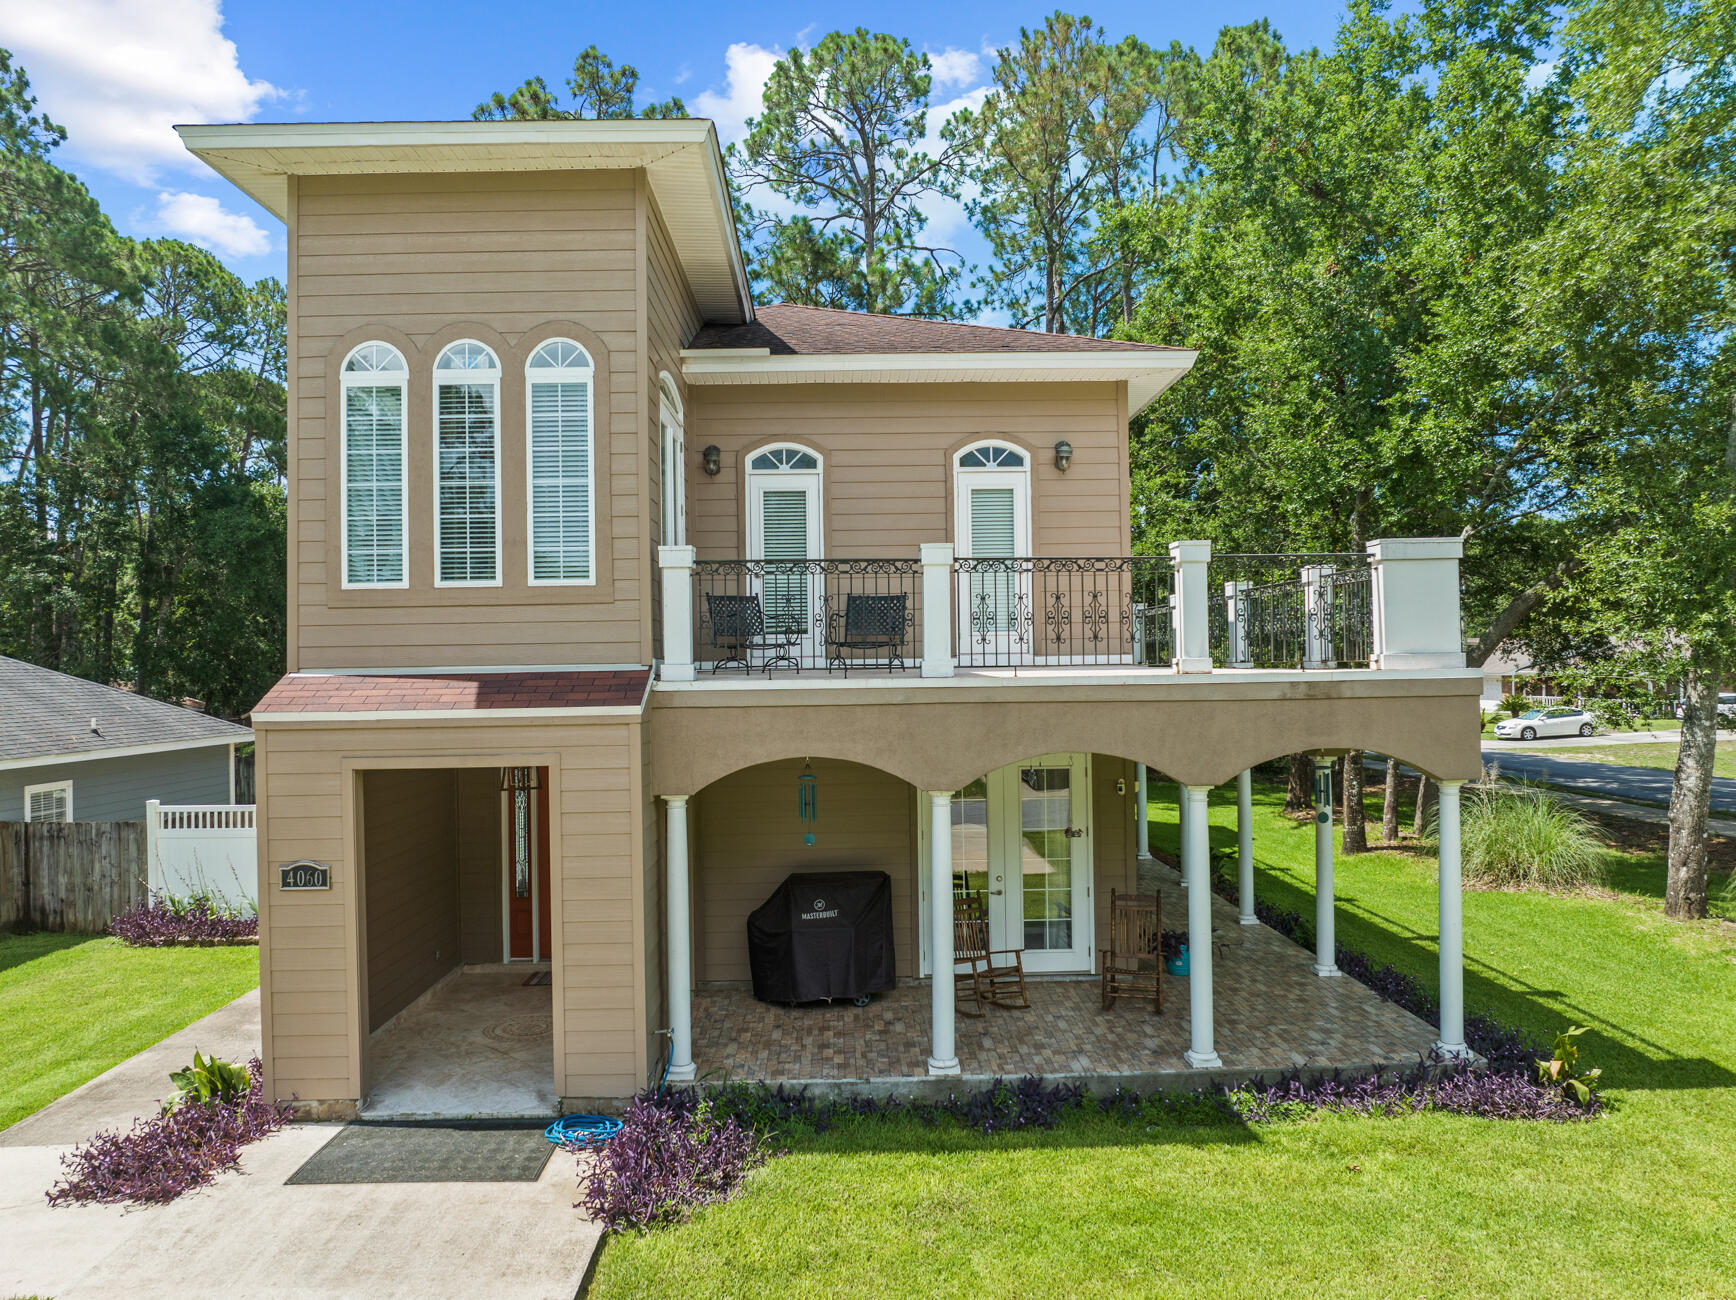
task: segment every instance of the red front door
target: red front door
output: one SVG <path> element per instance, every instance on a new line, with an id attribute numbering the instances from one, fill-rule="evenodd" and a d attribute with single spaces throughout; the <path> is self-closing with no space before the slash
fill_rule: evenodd
<path id="1" fill-rule="evenodd" d="M 547 768 L 534 769 L 534 788 L 524 788 L 531 783 L 522 778 L 531 770 L 514 768 L 515 777 L 505 795 L 506 845 L 506 890 L 508 902 L 508 958 L 514 960 L 546 959 L 550 950 L 548 835 Z"/>

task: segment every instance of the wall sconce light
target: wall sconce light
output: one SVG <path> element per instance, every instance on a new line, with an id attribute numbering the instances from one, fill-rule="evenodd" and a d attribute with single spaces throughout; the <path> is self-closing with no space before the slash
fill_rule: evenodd
<path id="1" fill-rule="evenodd" d="M 709 444 L 702 451 L 702 466 L 707 476 L 715 476 L 720 473 L 721 463 L 721 457 L 720 448 L 715 444 Z"/>
<path id="2" fill-rule="evenodd" d="M 1116 784 L 1116 791 L 1119 796 L 1125 796 L 1126 792 L 1126 783 L 1125 778 L 1118 778 Z"/>
<path id="3" fill-rule="evenodd" d="M 1070 442 L 1061 439 L 1054 445 L 1054 465 L 1060 472 L 1065 473 L 1069 468 L 1073 455 L 1073 448 Z"/>

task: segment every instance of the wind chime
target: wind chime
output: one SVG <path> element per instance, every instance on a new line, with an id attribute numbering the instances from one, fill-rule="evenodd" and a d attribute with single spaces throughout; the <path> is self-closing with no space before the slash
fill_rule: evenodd
<path id="1" fill-rule="evenodd" d="M 816 843 L 816 836 L 811 828 L 817 823 L 818 811 L 817 780 L 811 769 L 811 763 L 805 759 L 804 768 L 798 779 L 798 816 L 803 825 L 808 828 L 803 835 L 803 845 L 811 847 Z"/>

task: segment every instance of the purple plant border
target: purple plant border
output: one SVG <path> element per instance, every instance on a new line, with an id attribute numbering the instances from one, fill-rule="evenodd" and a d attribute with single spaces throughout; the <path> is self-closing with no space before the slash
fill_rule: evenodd
<path id="1" fill-rule="evenodd" d="M 240 945 L 256 942 L 258 937 L 258 915 L 230 911 L 215 907 L 206 899 L 198 899 L 184 906 L 173 906 L 165 895 L 154 891 L 149 898 L 111 919 L 109 933 L 133 947 L 160 947 L 186 945 Z"/>

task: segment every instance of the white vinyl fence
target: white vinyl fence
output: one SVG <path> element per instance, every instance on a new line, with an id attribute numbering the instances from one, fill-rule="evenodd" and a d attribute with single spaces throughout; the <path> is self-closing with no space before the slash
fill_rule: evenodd
<path id="1" fill-rule="evenodd" d="M 153 799 L 147 803 L 146 828 L 149 889 L 179 896 L 207 894 L 233 904 L 258 903 L 255 810 L 253 805 L 167 805 Z"/>

